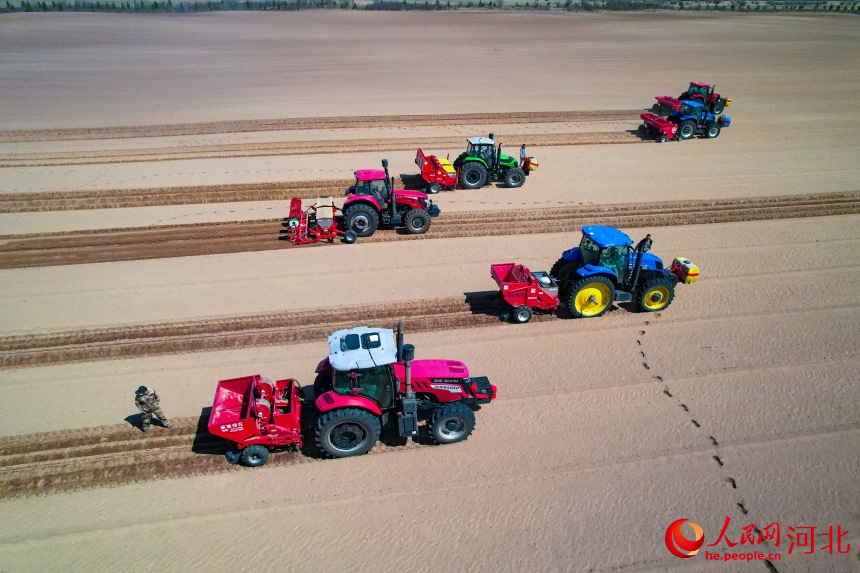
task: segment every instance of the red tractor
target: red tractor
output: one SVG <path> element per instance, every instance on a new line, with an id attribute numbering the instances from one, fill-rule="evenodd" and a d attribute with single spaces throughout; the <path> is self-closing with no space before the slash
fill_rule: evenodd
<path id="1" fill-rule="evenodd" d="M 715 92 L 715 85 L 697 82 L 690 82 L 689 89 L 676 98 L 669 96 L 656 96 L 657 103 L 652 106 L 652 110 L 659 115 L 667 115 L 680 109 L 680 100 L 686 100 L 695 101 L 706 106 L 710 112 L 715 115 L 721 114 L 726 107 L 730 106 L 732 102 L 731 98 L 723 97 L 719 94 Z"/>
<path id="2" fill-rule="evenodd" d="M 317 365 L 313 399 L 302 401 L 301 389 L 295 380 L 288 379 L 272 382 L 258 375 L 219 381 L 208 425 L 210 433 L 235 442 L 237 448 L 228 454 L 228 459 L 250 466 L 261 466 L 266 462 L 272 449 L 296 450 L 302 447 L 302 409 L 314 409 L 318 415 L 315 424 L 306 430 L 313 433 L 320 452 L 330 457 L 347 457 L 365 454 L 375 445 L 383 429 L 395 430 L 401 439 L 418 436 L 420 421 L 425 423 L 429 439 L 438 444 L 451 444 L 467 439 L 475 427 L 475 412 L 496 398 L 497 390 L 486 377 L 471 377 L 465 363 L 452 360 L 414 360 L 414 346 L 403 344 L 402 327 L 398 325 L 396 337 L 392 329 L 360 327 L 334 332 L 329 338 L 329 356 Z"/>
<path id="3" fill-rule="evenodd" d="M 364 169 L 355 172 L 355 184 L 346 190 L 347 197 L 343 209 L 343 219 L 345 228 L 354 231 L 358 237 L 371 236 L 380 225 L 388 227 L 402 227 L 410 234 L 423 234 L 429 229 L 432 219 L 440 214 L 439 207 L 432 202 L 424 192 L 394 189 L 393 179 L 389 176 L 387 159 L 382 159 L 383 170 Z"/>

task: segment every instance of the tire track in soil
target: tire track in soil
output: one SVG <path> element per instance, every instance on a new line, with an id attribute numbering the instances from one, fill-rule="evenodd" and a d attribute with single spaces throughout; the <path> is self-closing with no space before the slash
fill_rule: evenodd
<path id="1" fill-rule="evenodd" d="M 0 143 L 138 138 L 153 137 L 206 135 L 213 134 L 300 130 L 411 127 L 450 125 L 461 126 L 491 124 L 551 123 L 574 122 L 609 121 L 638 119 L 643 110 L 597 110 L 589 111 L 509 112 L 460 114 L 315 117 L 248 120 L 134 126 L 0 131 Z"/>
<path id="2" fill-rule="evenodd" d="M 207 408 L 201 417 L 176 418 L 172 422 L 175 428 L 170 431 L 154 425 L 150 435 L 145 436 L 136 428 L 126 424 L 0 438 L 0 500 L 5 500 L 67 492 L 90 488 L 116 486 L 146 481 L 228 472 L 256 471 L 252 468 L 230 465 L 225 458 L 228 441 L 209 434 L 206 426 L 208 414 Z M 274 452 L 266 465 L 270 468 L 325 461 L 310 450 L 310 456 L 302 453 Z M 368 456 L 426 447 L 423 443 L 410 442 L 393 447 L 379 441 Z"/>
<path id="3" fill-rule="evenodd" d="M 56 152 L 37 152 L 0 154 L 0 168 L 133 163 L 142 162 L 275 156 L 415 150 L 420 147 L 428 148 L 463 147 L 462 137 L 417 137 L 411 138 L 355 139 L 338 141 L 320 140 L 208 145 L 112 150 Z M 545 134 L 506 134 L 503 139 L 536 147 L 612 144 L 654 143 L 628 131 Z"/>
<path id="4" fill-rule="evenodd" d="M 415 301 L 405 307 L 401 301 L 381 304 L 292 312 L 285 312 L 191 321 L 122 326 L 105 328 L 0 337 L 0 368 L 15 368 L 75 362 L 116 359 L 204 351 L 222 350 L 260 346 L 275 346 L 299 344 L 325 339 L 332 331 L 353 326 L 358 322 L 371 326 L 390 327 L 401 319 L 410 332 L 438 331 L 481 326 L 498 323 L 498 316 L 503 307 L 501 298 L 495 290 L 458 297 L 430 299 Z M 550 316 L 534 316 L 535 321 L 550 320 Z"/>
<path id="5" fill-rule="evenodd" d="M 860 213 L 860 191 L 838 193 L 714 200 L 699 200 L 598 205 L 571 205 L 548 208 L 488 211 L 477 215 L 470 212 L 444 213 L 434 221 L 428 233 L 423 235 L 408 235 L 390 231 L 382 231 L 358 240 L 361 244 L 409 239 L 414 240 L 570 232 L 576 231 L 586 224 L 605 224 L 623 228 L 751 221 Z M 0 236 L 0 269 L 108 262 L 270 250 L 293 247 L 285 238 L 281 219 L 80 231 L 57 234 L 47 233 Z"/>

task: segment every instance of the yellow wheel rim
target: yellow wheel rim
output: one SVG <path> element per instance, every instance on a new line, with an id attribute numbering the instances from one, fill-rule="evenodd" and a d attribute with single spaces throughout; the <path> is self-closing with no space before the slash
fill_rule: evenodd
<path id="1" fill-rule="evenodd" d="M 610 303 L 610 291 L 609 286 L 599 282 L 596 282 L 587 284 L 578 291 L 575 297 L 575 307 L 578 313 L 584 316 L 593 316 L 602 313 Z"/>
<path id="2" fill-rule="evenodd" d="M 668 288 L 662 285 L 658 285 L 648 290 L 645 294 L 643 301 L 644 306 L 650 310 L 659 310 L 665 307 L 668 303 L 670 299 L 670 292 Z"/>

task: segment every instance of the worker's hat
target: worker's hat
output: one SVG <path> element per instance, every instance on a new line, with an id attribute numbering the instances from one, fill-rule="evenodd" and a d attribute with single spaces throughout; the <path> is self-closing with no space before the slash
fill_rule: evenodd
<path id="1" fill-rule="evenodd" d="M 149 389 L 145 386 L 141 386 L 136 390 L 136 394 L 145 394 L 149 392 Z"/>

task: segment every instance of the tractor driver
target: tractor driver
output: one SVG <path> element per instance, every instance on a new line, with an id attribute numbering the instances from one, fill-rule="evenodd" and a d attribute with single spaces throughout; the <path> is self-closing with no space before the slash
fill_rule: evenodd
<path id="1" fill-rule="evenodd" d="M 383 180 L 374 180 L 370 182 L 370 190 L 371 194 L 375 197 L 382 207 L 388 203 L 388 190 L 386 185 Z"/>

